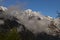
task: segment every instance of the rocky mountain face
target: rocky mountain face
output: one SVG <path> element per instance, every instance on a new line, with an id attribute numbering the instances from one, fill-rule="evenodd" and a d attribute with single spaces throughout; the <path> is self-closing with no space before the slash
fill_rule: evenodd
<path id="1" fill-rule="evenodd" d="M 19 24 L 16 20 L 18 19 L 8 14 L 7 11 L 8 9 L 6 7 L 0 6 L 0 32 L 5 33 L 9 31 L 11 29 L 18 26 Z"/>

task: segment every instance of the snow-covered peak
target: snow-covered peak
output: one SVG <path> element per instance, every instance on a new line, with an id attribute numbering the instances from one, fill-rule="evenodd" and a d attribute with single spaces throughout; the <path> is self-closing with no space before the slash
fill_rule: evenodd
<path id="1" fill-rule="evenodd" d="M 45 16 L 48 20 L 52 21 L 53 19 L 53 18 L 49 16 Z"/>
<path id="2" fill-rule="evenodd" d="M 27 9 L 27 10 L 24 11 L 28 13 L 32 12 L 32 10 L 31 9 Z"/>
<path id="3" fill-rule="evenodd" d="M 6 11 L 8 9 L 6 7 L 0 6 L 0 10 Z"/>
<path id="4" fill-rule="evenodd" d="M 51 21 L 53 18 L 49 16 L 45 16 L 41 14 L 42 13 L 35 11 L 30 10 L 32 9 L 28 9 L 24 11 L 25 15 L 31 16 L 38 17 L 42 19 L 46 19 Z"/>
<path id="5" fill-rule="evenodd" d="M 52 17 L 48 16 L 47 17 L 51 19 L 52 19 Z"/>
<path id="6" fill-rule="evenodd" d="M 30 9 L 28 9 L 24 11 L 26 14 L 37 16 L 40 15 L 39 12 L 34 11 Z"/>

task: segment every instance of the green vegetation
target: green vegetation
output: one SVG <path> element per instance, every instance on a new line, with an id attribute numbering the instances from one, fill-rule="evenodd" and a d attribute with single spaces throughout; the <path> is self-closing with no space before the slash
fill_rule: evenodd
<path id="1" fill-rule="evenodd" d="M 17 32 L 16 28 L 12 28 L 14 29 L 10 29 L 12 30 L 6 33 L 7 34 L 1 33 L 0 34 L 0 40 L 20 40 L 20 36 Z"/>

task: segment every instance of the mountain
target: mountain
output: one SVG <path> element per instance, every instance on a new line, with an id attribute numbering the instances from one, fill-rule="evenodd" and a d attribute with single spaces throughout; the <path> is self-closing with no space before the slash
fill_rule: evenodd
<path id="1" fill-rule="evenodd" d="M 54 36 L 58 35 L 60 36 L 60 19 L 59 18 L 55 18 L 55 19 L 52 17 L 43 15 L 39 12 L 34 11 L 30 9 L 24 10 L 23 11 L 19 10 L 15 10 L 15 9 L 11 11 L 11 10 L 5 7 L 1 6 L 0 7 L 0 31 L 3 31 L 5 32 L 10 30 L 11 29 L 15 27 L 17 28 L 17 32 L 19 33 L 23 33 L 21 35 L 25 37 L 26 36 L 28 36 L 29 38 L 30 34 L 32 36 L 33 34 L 35 38 L 36 35 L 36 37 L 40 37 L 40 35 L 43 36 L 46 34 L 46 38 L 48 35 Z M 2 30 L 2 29 L 3 29 L 4 30 Z M 43 34 L 40 34 L 41 33 Z M 50 36 L 49 37 L 50 39 Z M 54 38 L 55 38 L 56 37 L 54 37 Z M 47 37 L 47 39 L 48 39 L 48 38 Z M 26 38 L 27 38 L 27 37 L 26 37 Z"/>

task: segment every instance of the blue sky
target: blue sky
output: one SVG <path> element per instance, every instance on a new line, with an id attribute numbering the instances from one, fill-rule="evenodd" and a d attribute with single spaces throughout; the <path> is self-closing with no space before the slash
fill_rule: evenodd
<path id="1" fill-rule="evenodd" d="M 26 4 L 25 8 L 28 9 L 32 9 L 34 11 L 38 11 L 42 13 L 44 15 L 53 16 L 51 17 L 56 17 L 57 9 L 60 13 L 60 0 L 2 0 L 4 1 L 0 1 L 0 5 L 2 5 L 8 7 L 11 5 L 15 5 L 17 3 L 25 4 L 24 3 Z"/>

